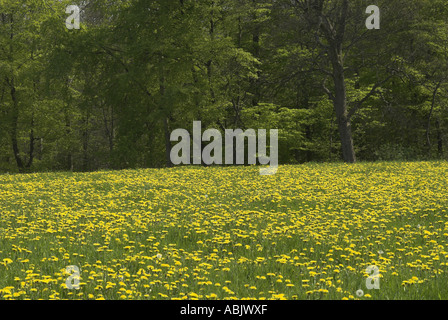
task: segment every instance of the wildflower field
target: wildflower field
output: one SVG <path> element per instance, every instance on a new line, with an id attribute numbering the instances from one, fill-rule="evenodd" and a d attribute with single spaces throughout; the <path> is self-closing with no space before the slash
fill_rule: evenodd
<path id="1" fill-rule="evenodd" d="M 276 176 L 260 176 L 258 167 L 192 167 L 87 173 L 46 173 L 22 175 L 0 175 L 0 299 L 345 299 L 448 299 L 448 244 L 447 191 L 448 162 L 393 163 L 313 164 L 280 167 Z M 67 266 L 77 266 L 80 271 L 79 289 L 67 289 Z M 376 266 L 379 270 L 379 289 L 367 289 L 366 284 L 368 266 Z"/>

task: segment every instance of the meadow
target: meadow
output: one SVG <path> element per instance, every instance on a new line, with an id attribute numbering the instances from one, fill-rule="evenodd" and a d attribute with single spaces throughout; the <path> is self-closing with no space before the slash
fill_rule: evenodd
<path id="1" fill-rule="evenodd" d="M 0 175 L 0 299 L 289 299 L 368 299 L 448 299 L 447 259 L 448 255 L 447 181 L 448 162 L 391 162 L 387 163 L 331 164 L 311 164 L 280 167 L 276 176 L 259 176 L 259 167 L 188 167 L 84 173 L 44 173 L 20 175 Z M 77 266 L 80 271 L 79 289 L 67 289 L 67 266 Z M 365 284 L 369 276 L 365 269 L 375 265 L 379 270 L 379 289 L 368 289 Z"/>

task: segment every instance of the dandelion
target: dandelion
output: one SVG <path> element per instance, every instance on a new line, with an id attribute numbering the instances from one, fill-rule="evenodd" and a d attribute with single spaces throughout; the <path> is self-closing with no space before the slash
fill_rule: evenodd
<path id="1" fill-rule="evenodd" d="M 0 203 L 4 204 L 0 224 L 3 245 L 0 249 L 0 272 L 4 276 L 0 283 L 0 299 L 105 299 L 119 300 L 144 299 L 304 299 L 309 298 L 348 299 L 373 298 L 397 297 L 401 299 L 412 298 L 414 292 L 408 287 L 425 284 L 443 298 L 447 295 L 435 284 L 447 265 L 448 249 L 447 213 L 445 200 L 447 164 L 413 163 L 404 165 L 395 164 L 375 164 L 375 174 L 366 179 L 364 163 L 355 169 L 337 165 L 285 166 L 283 176 L 267 180 L 247 173 L 251 168 L 220 168 L 205 172 L 183 168 L 181 181 L 177 171 L 153 170 L 132 170 L 121 172 L 104 172 L 75 175 L 54 174 L 44 180 L 17 176 L 18 183 L 9 183 L 16 177 L 1 178 Z M 67 276 L 60 268 L 60 261 L 78 264 L 83 271 L 82 292 L 68 292 L 65 287 Z M 353 290 L 353 279 L 383 280 L 383 275 L 401 282 L 401 287 L 388 286 L 365 294 Z M 381 265 L 381 275 L 365 274 L 365 265 Z M 32 210 L 33 206 L 44 193 L 48 210 Z M 141 186 L 151 184 L 151 197 L 141 198 Z M 425 226 L 412 224 L 425 220 Z M 215 185 L 222 186 L 218 191 L 210 187 Z M 189 189 L 188 198 L 181 195 Z M 203 198 L 201 204 L 191 201 Z M 398 183 L 390 184 L 390 176 Z M 425 181 L 432 181 L 430 189 Z"/>

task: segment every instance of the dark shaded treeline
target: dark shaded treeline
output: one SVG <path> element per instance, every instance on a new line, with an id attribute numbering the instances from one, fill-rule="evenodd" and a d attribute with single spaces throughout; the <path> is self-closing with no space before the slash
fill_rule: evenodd
<path id="1" fill-rule="evenodd" d="M 448 52 L 447 3 L 439 0 L 379 1 L 347 0 L 188 0 L 120 1 L 102 0 L 81 2 L 81 30 L 67 30 L 65 7 L 77 1 L 12 0 L 0 3 L 0 171 L 81 170 L 114 169 L 170 166 L 171 132 L 179 127 L 191 130 L 193 121 L 202 121 L 203 129 L 279 129 L 279 163 L 301 163 L 310 161 L 405 160 L 438 159 L 447 157 L 448 109 L 448 86 L 447 57 Z M 369 31 L 365 25 L 368 5 L 377 5 L 381 11 L 381 29 Z"/>

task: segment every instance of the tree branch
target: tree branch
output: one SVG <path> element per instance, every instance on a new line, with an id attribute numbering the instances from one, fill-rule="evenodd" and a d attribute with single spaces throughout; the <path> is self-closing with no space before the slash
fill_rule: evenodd
<path id="1" fill-rule="evenodd" d="M 349 111 L 348 115 L 348 119 L 351 119 L 357 111 L 361 108 L 363 103 L 367 100 L 373 95 L 377 93 L 377 89 L 380 87 L 395 75 L 392 75 L 394 74 L 390 75 L 386 78 L 381 81 L 377 82 L 366 96 L 360 100 L 356 102 L 355 106 Z"/>
<path id="2" fill-rule="evenodd" d="M 325 79 L 324 79 L 322 84 L 322 88 L 324 91 L 333 102 L 335 101 L 335 98 L 333 94 L 326 86 L 327 78 L 329 77 L 325 77 Z"/>

